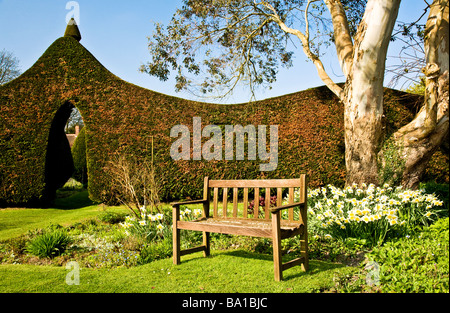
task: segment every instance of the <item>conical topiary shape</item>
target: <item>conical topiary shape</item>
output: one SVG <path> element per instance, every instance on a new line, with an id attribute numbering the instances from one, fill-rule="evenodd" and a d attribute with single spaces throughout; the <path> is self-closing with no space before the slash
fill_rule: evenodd
<path id="1" fill-rule="evenodd" d="M 82 37 L 81 36 L 79 29 L 74 18 L 71 18 L 71 19 L 68 24 L 65 32 L 64 37 L 72 37 L 76 39 L 78 41 L 80 41 Z"/>

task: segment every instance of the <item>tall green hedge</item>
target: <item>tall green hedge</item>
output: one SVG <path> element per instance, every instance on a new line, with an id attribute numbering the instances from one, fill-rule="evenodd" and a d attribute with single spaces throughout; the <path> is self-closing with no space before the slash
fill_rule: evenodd
<path id="1" fill-rule="evenodd" d="M 111 201 L 109 172 L 106 166 L 115 153 L 126 153 L 138 157 L 151 157 L 151 138 L 154 137 L 154 155 L 158 177 L 164 181 L 160 197 L 165 200 L 200 196 L 204 175 L 214 179 L 261 178 L 280 178 L 295 177 L 302 173 L 309 173 L 310 185 L 314 187 L 329 183 L 342 186 L 345 176 L 343 123 L 343 106 L 326 87 L 314 88 L 301 92 L 256 102 L 234 105 L 221 105 L 196 102 L 165 95 L 130 84 L 118 78 L 101 65 L 77 40 L 71 37 L 63 37 L 56 40 L 30 69 L 18 78 L 0 88 L 0 201 L 2 206 L 25 205 L 35 205 L 45 200 L 45 191 L 52 182 L 46 174 L 50 167 L 45 158 L 51 153 L 49 137 L 52 124 L 59 109 L 66 104 L 74 105 L 79 109 L 85 124 L 85 137 L 90 196 L 94 201 Z M 171 128 L 176 125 L 187 125 L 192 134 L 193 117 L 201 117 L 203 125 L 279 125 L 279 160 L 277 170 L 270 172 L 259 172 L 260 161 L 174 161 L 170 156 L 170 146 L 177 139 L 169 137 Z M 392 90 L 386 90 L 386 129 L 395 129 L 412 119 L 419 97 Z M 442 157 L 437 162 L 437 168 L 445 173 L 443 179 L 448 181 L 448 166 L 442 165 Z M 65 158 L 62 154 L 59 161 L 64 162 Z"/>
<path id="2" fill-rule="evenodd" d="M 74 166 L 74 170 L 73 177 L 85 186 L 88 182 L 87 166 L 86 153 L 85 130 L 84 126 L 79 133 L 72 147 L 72 155 Z"/>

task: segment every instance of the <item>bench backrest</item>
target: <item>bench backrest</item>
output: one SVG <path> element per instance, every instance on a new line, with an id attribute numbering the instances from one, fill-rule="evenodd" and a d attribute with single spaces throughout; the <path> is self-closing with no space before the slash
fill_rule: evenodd
<path id="1" fill-rule="evenodd" d="M 206 176 L 204 180 L 204 193 L 203 198 L 208 200 L 208 205 L 212 198 L 212 207 L 207 209 L 212 211 L 207 214 L 217 218 L 241 218 L 270 219 L 272 214 L 269 212 L 270 207 L 281 206 L 284 198 L 287 196 L 288 204 L 294 203 L 294 191 L 299 193 L 300 198 L 296 201 L 305 203 L 306 209 L 307 191 L 306 175 L 301 175 L 300 178 L 294 179 L 247 180 L 210 180 Z M 288 210 L 288 219 L 291 221 L 302 221 L 301 214 L 294 214 L 294 207 Z M 228 203 L 232 203 L 232 208 L 228 208 Z M 262 208 L 259 207 L 262 203 Z"/>

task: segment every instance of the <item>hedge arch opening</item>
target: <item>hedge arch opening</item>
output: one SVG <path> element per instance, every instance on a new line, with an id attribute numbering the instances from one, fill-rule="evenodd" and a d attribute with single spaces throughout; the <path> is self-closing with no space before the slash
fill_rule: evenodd
<path id="1" fill-rule="evenodd" d="M 46 153 L 45 166 L 45 181 L 44 202 L 52 201 L 56 195 L 56 191 L 60 188 L 71 178 L 74 171 L 74 163 L 70 145 L 65 132 L 65 127 L 75 106 L 67 100 L 57 111 L 52 121 L 49 133 Z"/>
<path id="2" fill-rule="evenodd" d="M 72 111 L 72 113 L 66 126 L 66 135 L 72 137 L 69 141 L 72 141 L 71 146 L 71 150 L 74 166 L 74 172 L 72 178 L 78 183 L 82 184 L 85 189 L 88 184 L 87 162 L 86 153 L 86 130 L 83 118 L 80 112 L 76 106 Z"/>

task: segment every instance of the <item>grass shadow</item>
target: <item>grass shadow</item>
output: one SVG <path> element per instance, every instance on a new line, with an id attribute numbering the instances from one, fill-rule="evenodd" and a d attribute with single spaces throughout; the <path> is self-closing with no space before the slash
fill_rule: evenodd
<path id="1" fill-rule="evenodd" d="M 236 250 L 219 250 L 213 251 L 213 254 L 206 258 L 202 254 L 198 253 L 183 257 L 181 263 L 188 263 L 202 259 L 214 258 L 222 256 L 226 256 L 249 259 L 266 261 L 273 264 L 273 255 L 265 254 L 238 249 Z M 313 260 L 309 259 L 309 270 L 306 272 L 302 271 L 299 266 L 283 271 L 283 280 L 287 281 L 304 276 L 308 276 L 323 272 L 330 271 L 345 267 L 347 265 L 340 263 L 336 263 L 320 260 Z M 296 256 L 283 255 L 283 262 L 285 263 L 296 258 Z M 291 270 L 296 269 L 298 270 Z"/>
<path id="2" fill-rule="evenodd" d="M 84 189 L 71 192 L 60 192 L 60 196 L 55 199 L 51 204 L 50 207 L 63 210 L 69 210 L 78 209 L 89 206 L 94 205 L 94 203 L 89 197 L 88 190 Z"/>
<path id="3" fill-rule="evenodd" d="M 309 269 L 307 272 L 301 271 L 290 271 L 290 269 L 283 271 L 283 280 L 287 281 L 296 278 L 307 275 L 312 275 L 318 273 L 336 269 L 341 268 L 347 266 L 345 264 L 329 262 L 320 260 L 313 260 L 309 259 Z M 257 260 L 263 260 L 273 262 L 273 255 L 264 254 L 242 250 L 232 250 L 230 251 L 226 251 L 222 254 L 233 256 L 252 259 Z M 283 255 L 283 264 L 296 258 L 296 256 Z"/>

